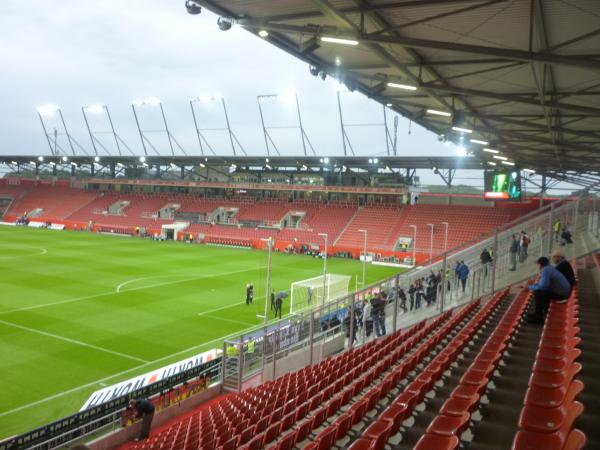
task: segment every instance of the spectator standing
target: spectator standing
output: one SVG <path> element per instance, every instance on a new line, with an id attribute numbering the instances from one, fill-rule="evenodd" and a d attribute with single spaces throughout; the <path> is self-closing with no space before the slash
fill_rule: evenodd
<path id="1" fill-rule="evenodd" d="M 410 304 L 410 310 L 412 311 L 415 306 L 415 302 L 416 286 L 414 281 L 409 287 L 408 291 Z"/>
<path id="2" fill-rule="evenodd" d="M 540 257 L 537 261 L 540 268 L 540 278 L 538 283 L 528 286 L 533 293 L 534 297 L 534 313 L 528 317 L 528 322 L 532 323 L 543 324 L 551 300 L 562 303 L 566 302 L 571 292 L 571 286 L 566 278 L 556 268 L 552 267 L 547 257 Z"/>
<path id="3" fill-rule="evenodd" d="M 520 262 L 524 262 L 528 257 L 528 247 L 530 243 L 530 238 L 524 230 L 523 232 L 522 230 L 519 244 L 520 250 Z"/>
<path id="4" fill-rule="evenodd" d="M 466 289 L 466 285 L 469 274 L 469 267 L 463 262 L 465 261 L 460 261 L 457 274 L 462 286 L 462 292 L 464 293 Z"/>
<path id="5" fill-rule="evenodd" d="M 273 288 L 272 291 L 270 295 L 270 307 L 271 311 L 274 311 L 276 308 L 276 304 L 275 291 Z"/>
<path id="6" fill-rule="evenodd" d="M 398 297 L 400 301 L 400 306 L 403 310 L 403 312 L 407 312 L 406 302 L 407 298 L 405 291 L 400 287 L 398 287 Z"/>
<path id="7" fill-rule="evenodd" d="M 511 244 L 509 250 L 511 266 L 510 271 L 514 271 L 516 270 L 517 260 L 517 256 L 519 249 L 519 242 L 515 234 L 513 234 Z"/>
<path id="8" fill-rule="evenodd" d="M 253 303 L 253 285 L 250 283 L 246 285 L 246 304 L 249 305 Z"/>
<path id="9" fill-rule="evenodd" d="M 155 408 L 154 404 L 147 399 L 141 398 L 139 399 L 132 399 L 129 403 L 129 407 L 135 410 L 136 416 L 142 419 L 140 434 L 136 441 L 144 440 L 149 437 L 152 421 L 154 416 Z"/>
<path id="10" fill-rule="evenodd" d="M 491 255 L 488 249 L 484 248 L 480 256 L 480 260 L 482 265 L 484 269 L 484 277 L 487 277 L 488 273 L 488 267 L 489 263 L 491 263 L 492 259 Z"/>
<path id="11" fill-rule="evenodd" d="M 367 329 L 367 323 L 371 318 L 371 312 L 372 308 L 371 304 L 366 298 L 363 302 L 362 323 L 363 342 L 366 341 L 367 336 L 370 334 Z"/>
<path id="12" fill-rule="evenodd" d="M 371 301 L 372 309 L 372 315 L 375 334 L 378 337 L 382 336 L 386 334 L 385 323 L 385 302 L 379 293 L 374 295 Z"/>
<path id="13" fill-rule="evenodd" d="M 554 236 L 555 242 L 558 242 L 561 234 L 561 231 L 562 225 L 559 219 L 558 218 L 555 222 L 553 227 L 554 231 Z"/>
<path id="14" fill-rule="evenodd" d="M 279 313 L 280 320 L 282 317 L 282 309 L 283 295 L 277 295 L 275 299 L 275 308 L 274 315 L 276 318 Z"/>

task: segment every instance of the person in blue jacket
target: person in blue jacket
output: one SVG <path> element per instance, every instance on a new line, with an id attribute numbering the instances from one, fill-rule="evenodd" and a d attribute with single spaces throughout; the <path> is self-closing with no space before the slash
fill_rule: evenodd
<path id="1" fill-rule="evenodd" d="M 538 282 L 527 287 L 533 292 L 534 298 L 534 313 L 528 317 L 528 323 L 543 323 L 551 300 L 560 303 L 566 302 L 571 293 L 572 286 L 562 273 L 552 266 L 547 257 L 540 257 L 537 261 L 540 268 L 540 278 Z"/>
<path id="2" fill-rule="evenodd" d="M 466 288 L 466 284 L 469 274 L 469 268 L 465 263 L 464 261 L 460 261 L 459 265 L 457 266 L 455 270 L 459 280 L 460 280 L 462 288 L 462 292 L 464 293 Z"/>

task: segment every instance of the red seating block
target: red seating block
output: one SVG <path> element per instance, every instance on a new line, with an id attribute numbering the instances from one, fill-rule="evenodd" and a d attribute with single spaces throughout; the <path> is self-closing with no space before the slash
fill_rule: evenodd
<path id="1" fill-rule="evenodd" d="M 442 436 L 430 434 L 424 434 L 419 440 L 413 450 L 453 450 L 458 449 L 459 445 L 459 438 L 456 436 Z"/>
<path id="2" fill-rule="evenodd" d="M 459 416 L 454 416 L 440 415 L 436 416 L 427 429 L 427 433 L 444 436 L 450 436 L 454 435 L 459 436 L 465 431 L 469 424 L 470 418 L 470 414 L 466 412 Z"/>

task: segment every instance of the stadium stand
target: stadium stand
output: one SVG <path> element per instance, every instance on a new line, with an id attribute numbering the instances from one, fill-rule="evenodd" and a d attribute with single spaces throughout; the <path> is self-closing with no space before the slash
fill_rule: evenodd
<path id="1" fill-rule="evenodd" d="M 401 217 L 401 209 L 394 207 L 380 207 L 371 206 L 360 208 L 341 235 L 334 244 L 341 248 L 362 248 L 364 241 L 364 234 L 358 230 L 367 230 L 368 234 L 368 247 L 374 249 L 382 248 L 386 242 L 391 229 L 394 229 Z"/>

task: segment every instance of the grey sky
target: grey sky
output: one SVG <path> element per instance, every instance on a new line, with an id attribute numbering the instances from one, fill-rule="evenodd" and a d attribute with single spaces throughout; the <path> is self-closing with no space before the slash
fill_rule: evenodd
<path id="1" fill-rule="evenodd" d="M 131 101 L 136 98 L 157 97 L 162 100 L 172 133 L 188 154 L 200 154 L 188 100 L 202 94 L 221 94 L 226 101 L 232 128 L 249 154 L 265 154 L 265 148 L 256 99 L 256 95 L 289 92 L 298 93 L 305 129 L 318 155 L 342 155 L 342 144 L 336 98 L 336 81 L 328 79 L 324 82 L 310 75 L 306 64 L 236 26 L 225 33 L 218 29 L 215 15 L 205 10 L 198 17 L 187 14 L 182 0 L 63 0 L 56 2 L 37 0 L 3 0 L 0 4 L 0 118 L 0 154 L 42 154 L 50 153 L 34 108 L 39 105 L 51 103 L 60 106 L 71 134 L 90 154 L 92 150 L 81 112 L 82 105 L 100 103 L 109 105 L 117 131 L 137 155 L 143 153 L 131 109 Z M 456 146 L 439 144 L 436 136 L 413 123 L 409 135 L 409 121 L 401 119 L 398 130 L 398 154 L 402 156 L 419 155 L 456 155 Z M 359 94 L 344 93 L 342 97 L 346 123 L 383 123 L 382 107 Z M 357 154 L 384 154 L 386 150 L 383 127 L 349 128 L 349 135 Z M 275 126 L 296 125 L 295 108 L 280 101 L 269 101 L 264 104 L 267 124 Z M 278 130 L 271 132 L 283 155 L 301 154 L 301 143 L 298 130 Z M 221 111 L 208 104 L 196 109 L 204 128 L 225 126 Z M 144 107 L 139 111 L 143 129 L 156 129 L 161 127 L 157 108 Z M 218 153 L 230 153 L 224 133 L 207 131 L 207 137 Z M 169 152 L 165 136 L 150 133 L 150 137 L 163 155 Z M 103 117 L 91 117 L 92 128 L 98 131 L 108 129 Z M 438 183 L 440 179 L 424 171 L 421 175 L 424 181 Z M 110 140 L 104 137 L 105 145 L 114 152 Z M 48 128 L 60 127 L 50 118 Z M 394 115 L 390 112 L 388 118 L 391 124 Z"/>

